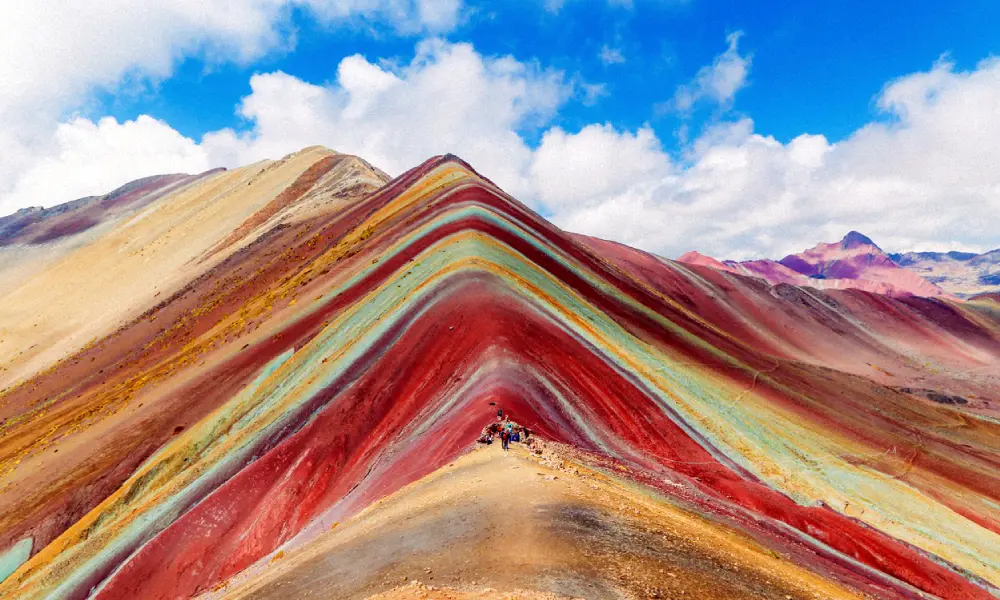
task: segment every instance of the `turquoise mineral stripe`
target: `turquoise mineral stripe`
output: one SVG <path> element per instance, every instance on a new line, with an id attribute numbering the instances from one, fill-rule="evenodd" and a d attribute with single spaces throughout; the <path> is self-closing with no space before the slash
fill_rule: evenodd
<path id="1" fill-rule="evenodd" d="M 186 468 L 180 476 L 202 473 L 182 489 L 173 489 L 168 496 L 153 506 L 149 506 L 114 538 L 102 540 L 101 530 L 97 531 L 84 542 L 68 549 L 59 555 L 58 562 L 66 561 L 86 549 L 98 545 L 97 551 L 72 573 L 67 575 L 52 592 L 54 597 L 62 597 L 79 588 L 92 573 L 106 564 L 127 562 L 126 554 L 131 549 L 137 549 L 179 517 L 188 505 L 200 498 L 233 475 L 247 462 L 252 448 L 243 447 L 230 450 L 215 464 L 198 463 L 203 469 Z M 252 383 L 245 388 L 219 411 L 195 425 L 180 439 L 170 444 L 167 448 L 177 448 L 176 444 L 189 442 L 195 452 L 212 446 L 220 431 L 222 423 L 251 398 L 256 390 L 280 365 L 291 357 L 294 352 L 290 349 L 266 365 Z M 113 516 L 131 516 L 132 503 L 123 502 L 115 506 L 97 509 Z M 129 488 L 141 478 L 144 471 L 140 471 L 121 487 Z M 172 461 L 175 455 L 168 456 L 165 449 L 161 449 L 159 462 Z M 160 482 L 161 486 L 148 490 L 138 498 L 148 501 L 148 495 L 168 482 Z M 149 470 L 156 469 L 158 465 L 148 460 Z"/>
<path id="2" fill-rule="evenodd" d="M 932 552 L 938 544 L 899 524 L 931 512 L 935 519 L 950 515 L 958 531 L 953 541 L 961 544 L 996 535 L 954 513 L 904 483 L 876 472 L 866 472 L 835 458 L 839 454 L 824 440 L 816 440 L 810 431 L 776 411 L 756 406 L 759 414 L 748 412 L 743 402 L 734 402 L 746 390 L 722 390 L 719 383 L 707 381 L 708 377 L 678 377 L 679 371 L 659 368 L 670 360 L 622 330 L 601 314 L 597 314 L 581 299 L 564 294 L 551 304 L 554 311 L 583 316 L 592 325 L 604 326 L 606 338 L 626 347 L 623 355 L 638 359 L 651 371 L 658 371 L 665 381 L 645 381 L 647 387 L 671 390 L 688 402 L 681 404 L 661 394 L 659 399 L 690 419 L 688 425 L 699 423 L 698 430 L 722 449 L 726 457 L 737 461 L 777 488 L 789 490 L 783 483 L 800 478 L 792 492 L 803 489 L 803 480 L 812 478 L 806 493 L 798 493 L 800 502 L 808 505 L 821 501 L 836 507 L 835 500 L 853 486 L 845 481 L 858 476 L 870 484 L 882 487 L 881 497 L 913 497 L 921 501 L 897 508 L 888 520 L 906 533 L 903 537 Z M 478 251 L 464 253 L 488 259 L 524 276 L 534 285 L 551 293 L 556 289 L 543 274 L 525 260 L 509 260 L 515 253 L 480 244 Z M 801 459 L 802 455 L 833 456 L 832 465 L 816 462 L 803 472 Z M 438 270 L 429 249 L 421 258 L 421 267 Z M 566 327 L 575 328 L 574 321 L 566 321 Z M 715 423 L 715 427 L 705 427 L 705 423 Z M 640 373 L 632 373 L 642 379 L 647 379 Z M 872 510 L 868 515 L 876 515 L 880 511 Z M 875 500 L 867 503 L 874 508 Z M 601 346 L 596 338 L 591 342 Z"/>
<path id="3" fill-rule="evenodd" d="M 18 569 L 22 564 L 28 560 L 33 546 L 33 538 L 29 537 L 19 541 L 12 546 L 0 555 L 0 583 L 4 580 Z"/>
<path id="4" fill-rule="evenodd" d="M 500 276 L 509 283 L 513 292 L 541 306 L 566 329 L 603 352 L 611 364 L 639 382 L 665 406 L 670 406 L 688 422 L 679 425 L 696 430 L 712 442 L 715 451 L 757 473 L 756 464 L 774 467 L 759 475 L 780 489 L 783 477 L 802 475 L 801 461 L 789 472 L 790 458 L 800 461 L 802 455 L 830 454 L 831 448 L 777 412 L 757 409 L 760 414 L 748 413 L 747 403 L 731 401 L 741 392 L 667 356 L 660 350 L 638 339 L 580 297 L 559 285 L 549 275 L 509 248 L 475 235 L 457 234 L 439 241 L 419 255 L 419 262 L 408 267 L 413 276 L 398 274 L 342 314 L 302 349 L 283 362 L 252 397 L 257 408 L 240 422 L 240 430 L 226 433 L 232 437 L 251 436 L 240 448 L 253 447 L 252 439 L 259 439 L 300 417 L 299 410 L 316 392 L 332 383 L 371 346 L 382 341 L 389 328 L 403 318 L 417 318 L 406 309 L 431 293 L 450 275 L 482 270 Z M 825 500 L 839 486 L 830 465 L 817 464 L 805 474 L 812 477 L 812 501 Z M 983 539 L 981 528 L 964 530 L 949 539 L 949 543 Z M 932 509 L 933 517 L 955 522 L 955 515 L 943 515 L 938 504 L 923 498 L 914 505 Z M 842 465 L 837 466 L 870 483 L 881 475 Z M 550 298 L 541 298 L 527 292 L 511 274 L 544 291 Z M 911 529 L 900 536 L 921 546 L 934 545 Z M 893 479 L 877 497 L 909 487 Z M 906 506 L 891 513 L 902 521 L 913 517 Z M 207 452 L 205 468 L 214 461 L 229 464 L 226 459 Z M 491 213 L 477 207 L 465 208 L 489 219 Z M 456 271 L 449 268 L 463 259 L 472 259 Z M 220 442 L 213 441 L 205 446 L 215 451 Z M 839 473 L 840 485 L 844 485 L 845 473 Z M 993 556 L 983 566 L 997 564 Z M 670 388 L 672 395 L 655 392 Z M 589 328 L 578 326 L 582 318 Z M 637 305 L 635 309 L 652 312 Z"/>

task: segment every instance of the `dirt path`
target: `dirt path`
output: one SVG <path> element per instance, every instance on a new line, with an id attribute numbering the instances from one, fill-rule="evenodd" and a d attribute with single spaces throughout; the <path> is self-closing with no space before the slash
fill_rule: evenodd
<path id="1" fill-rule="evenodd" d="M 741 535 L 683 511 L 607 476 L 559 458 L 535 456 L 516 443 L 506 455 L 497 444 L 477 449 L 448 466 L 386 498 L 307 545 L 271 560 L 266 566 L 210 595 L 234 598 L 370 598 L 374 600 L 516 598 L 547 600 L 559 598 L 842 598 L 857 597 L 784 560 Z"/>

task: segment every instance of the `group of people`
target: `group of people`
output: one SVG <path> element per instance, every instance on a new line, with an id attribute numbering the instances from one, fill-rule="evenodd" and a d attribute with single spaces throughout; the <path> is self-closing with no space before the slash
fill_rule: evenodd
<path id="1" fill-rule="evenodd" d="M 487 426 L 479 440 L 479 443 L 492 444 L 494 437 L 500 437 L 503 450 L 508 450 L 510 442 L 519 442 L 528 438 L 530 434 L 528 429 L 511 421 L 509 416 L 504 416 L 502 408 L 497 410 L 497 421 Z"/>

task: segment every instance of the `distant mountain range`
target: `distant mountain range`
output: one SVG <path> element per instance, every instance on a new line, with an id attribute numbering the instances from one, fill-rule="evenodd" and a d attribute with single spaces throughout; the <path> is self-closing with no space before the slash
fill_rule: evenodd
<path id="1" fill-rule="evenodd" d="M 985 293 L 1000 293 L 1000 248 L 980 254 L 961 252 L 936 253 L 932 252 L 911 252 L 889 255 L 898 265 L 921 276 L 928 281 L 960 297 L 968 297 Z"/>
<path id="2" fill-rule="evenodd" d="M 730 272 L 759 277 L 773 284 L 783 283 L 825 289 L 858 289 L 893 296 L 921 296 L 928 297 L 948 295 L 966 299 L 983 294 L 1000 292 L 1000 249 L 981 254 L 957 252 L 939 253 L 928 252 L 886 253 L 868 237 L 856 231 L 851 231 L 839 242 L 823 243 L 797 254 L 791 254 L 778 261 L 767 259 L 740 261 L 721 261 L 694 251 L 679 257 L 678 262 L 703 265 Z"/>

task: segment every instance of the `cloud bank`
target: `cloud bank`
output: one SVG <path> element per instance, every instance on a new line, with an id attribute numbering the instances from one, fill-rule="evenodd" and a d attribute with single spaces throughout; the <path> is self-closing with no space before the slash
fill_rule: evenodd
<path id="1" fill-rule="evenodd" d="M 837 143 L 818 135 L 803 134 L 785 144 L 756 130 L 750 117 L 725 119 L 725 112 L 679 150 L 670 152 L 650 126 L 625 131 L 606 123 L 593 123 L 570 132 L 551 123 L 565 103 L 586 101 L 587 91 L 563 72 L 508 56 L 483 56 L 472 45 L 433 38 L 419 42 L 412 62 L 394 67 L 356 55 L 340 60 L 334 81 L 319 85 L 282 72 L 258 73 L 236 110 L 248 128 L 210 132 L 197 141 L 183 137 L 164 122 L 144 116 L 133 122 L 72 118 L 59 123 L 40 150 L 23 159 L 16 172 L 0 176 L 0 213 L 31 204 L 50 204 L 109 189 L 129 179 L 156 172 L 195 171 L 277 157 L 314 143 L 362 156 L 394 175 L 433 155 L 451 151 L 469 160 L 477 169 L 566 229 L 620 241 L 671 257 L 695 248 L 722 258 L 779 257 L 856 229 L 867 233 L 888 250 L 989 249 L 1000 245 L 1000 233 L 987 217 L 1000 214 L 1000 173 L 993 158 L 1000 155 L 1000 59 L 990 58 L 966 72 L 946 60 L 887 83 L 877 96 L 878 117 Z M 679 108 L 701 102 L 730 106 L 748 79 L 752 59 L 739 50 L 739 34 L 732 34 L 724 51 L 674 96 Z M 263 36 L 253 43 L 231 39 L 232 61 L 260 52 Z M 447 27 L 460 17 L 431 16 L 413 9 L 422 27 Z M 394 2 L 358 2 L 356 9 L 389 11 Z"/>
<path id="2" fill-rule="evenodd" d="M 0 25 L 0 198 L 0 215 L 28 205 L 48 205 L 106 191 L 109 179 L 116 184 L 152 173 L 178 169 L 193 170 L 213 166 L 198 159 L 199 149 L 163 124 L 145 116 L 127 124 L 101 119 L 97 124 L 75 116 L 98 91 L 125 93 L 168 78 L 183 57 L 200 56 L 210 65 L 232 63 L 247 65 L 269 53 L 289 51 L 293 44 L 292 15 L 297 10 L 328 26 L 379 26 L 400 34 L 422 34 L 449 31 L 460 22 L 462 0 L 229 0 L 220 3 L 197 0 L 105 0 L 101 2 L 60 2 L 53 0 L 35 0 L 5 5 Z M 106 160 L 118 148 L 116 160 L 100 164 L 82 153 L 97 149 Z M 166 142 L 163 149 L 147 147 L 156 142 Z M 86 166 L 96 167 L 89 173 L 79 171 Z"/>

